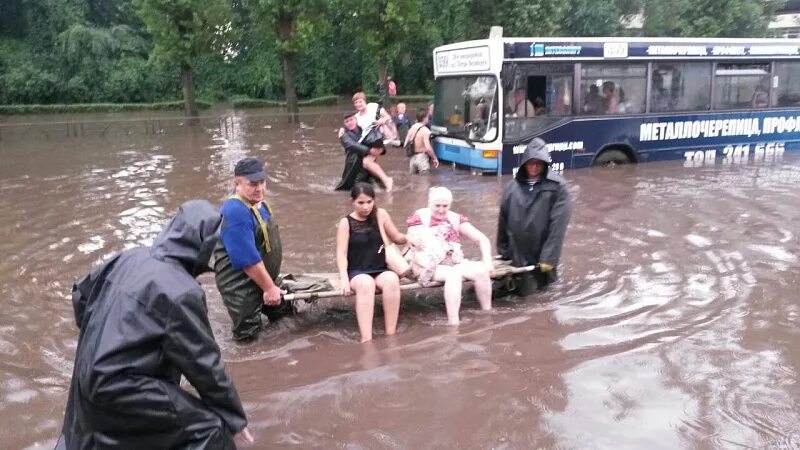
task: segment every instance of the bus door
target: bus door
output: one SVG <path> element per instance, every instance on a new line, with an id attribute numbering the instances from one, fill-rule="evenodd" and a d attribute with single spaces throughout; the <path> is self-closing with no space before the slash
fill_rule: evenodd
<path id="1" fill-rule="evenodd" d="M 535 137 L 540 137 L 550 144 L 546 137 L 547 132 L 568 121 L 573 112 L 572 94 L 573 90 L 574 65 L 570 63 L 537 63 L 506 63 L 503 68 L 502 79 L 504 96 L 503 100 L 504 112 L 502 173 L 510 173 L 520 165 L 525 146 Z M 555 167 L 562 170 L 571 166 L 572 151 L 560 151 L 551 155 Z"/>

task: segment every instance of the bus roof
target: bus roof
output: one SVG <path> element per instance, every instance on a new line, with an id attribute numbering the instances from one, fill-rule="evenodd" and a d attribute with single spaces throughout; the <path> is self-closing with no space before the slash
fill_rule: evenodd
<path id="1" fill-rule="evenodd" d="M 624 37 L 506 37 L 502 38 L 467 41 L 441 46 L 434 49 L 435 67 L 438 53 L 448 60 L 445 72 L 457 72 L 456 67 L 463 67 L 467 72 L 483 71 L 474 69 L 484 59 L 491 61 L 508 60 L 518 61 L 613 60 L 694 60 L 713 59 L 742 60 L 765 59 L 800 59 L 800 39 L 772 38 L 658 38 Z M 491 64 L 492 68 L 499 70 L 496 64 Z M 452 65 L 454 60 L 459 61 L 457 66 Z"/>

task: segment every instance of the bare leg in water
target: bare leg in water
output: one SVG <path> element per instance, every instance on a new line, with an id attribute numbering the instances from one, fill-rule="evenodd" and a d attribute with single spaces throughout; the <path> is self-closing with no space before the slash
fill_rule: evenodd
<path id="1" fill-rule="evenodd" d="M 490 310 L 492 301 L 491 296 L 491 282 L 490 275 L 487 269 L 480 263 L 472 261 L 467 261 L 455 266 L 447 266 L 441 265 L 437 266 L 434 276 L 435 280 L 445 283 L 444 290 L 444 296 L 449 325 L 458 325 L 460 321 L 459 315 L 461 302 L 463 281 L 465 278 L 473 281 L 476 295 L 482 310 Z"/>
<path id="2" fill-rule="evenodd" d="M 484 264 L 474 261 L 465 261 L 458 265 L 464 278 L 473 281 L 477 299 L 482 310 L 490 310 L 492 306 L 491 287 L 492 289 L 490 274 Z"/>
<path id="3" fill-rule="evenodd" d="M 393 178 L 388 177 L 376 160 L 378 156 L 372 155 L 367 155 L 363 157 L 362 166 L 368 171 L 379 179 L 379 180 L 384 186 L 387 192 L 391 192 L 393 185 Z"/>
<path id="4" fill-rule="evenodd" d="M 390 271 L 386 271 L 378 275 L 375 280 L 377 287 L 381 290 L 382 296 L 382 305 L 383 309 L 386 335 L 395 335 L 398 321 L 401 295 L 399 284 L 399 279 L 396 273 Z"/>
<path id="5" fill-rule="evenodd" d="M 460 309 L 463 279 L 460 268 L 457 266 L 438 265 L 432 278 L 437 281 L 444 282 L 444 296 L 447 316 L 449 325 L 457 325 L 460 323 L 459 314 Z"/>
<path id="6" fill-rule="evenodd" d="M 372 340 L 372 324 L 374 312 L 375 294 L 375 280 L 369 275 L 365 274 L 361 274 L 354 277 L 350 280 L 351 289 L 356 293 L 356 315 L 362 343 Z"/>

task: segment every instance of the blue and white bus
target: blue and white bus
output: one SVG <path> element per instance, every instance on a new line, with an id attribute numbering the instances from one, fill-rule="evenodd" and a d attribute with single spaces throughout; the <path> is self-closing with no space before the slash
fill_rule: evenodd
<path id="1" fill-rule="evenodd" d="M 485 173 L 514 173 L 526 144 L 536 136 L 547 141 L 556 170 L 601 165 L 680 159 L 690 166 L 775 157 L 789 150 L 800 149 L 800 39 L 602 38 L 491 38 L 442 46 L 434 49 L 435 100 L 431 128 L 436 137 L 433 144 L 438 158 Z"/>

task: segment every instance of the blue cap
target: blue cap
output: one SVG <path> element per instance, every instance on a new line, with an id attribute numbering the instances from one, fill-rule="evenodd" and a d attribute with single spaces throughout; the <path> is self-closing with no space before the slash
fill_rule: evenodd
<path id="1" fill-rule="evenodd" d="M 262 161 L 253 157 L 248 157 L 237 162 L 234 171 L 234 176 L 242 176 L 246 178 L 250 181 L 261 181 L 266 179 L 266 175 L 264 169 L 263 170 L 264 165 Z"/>

